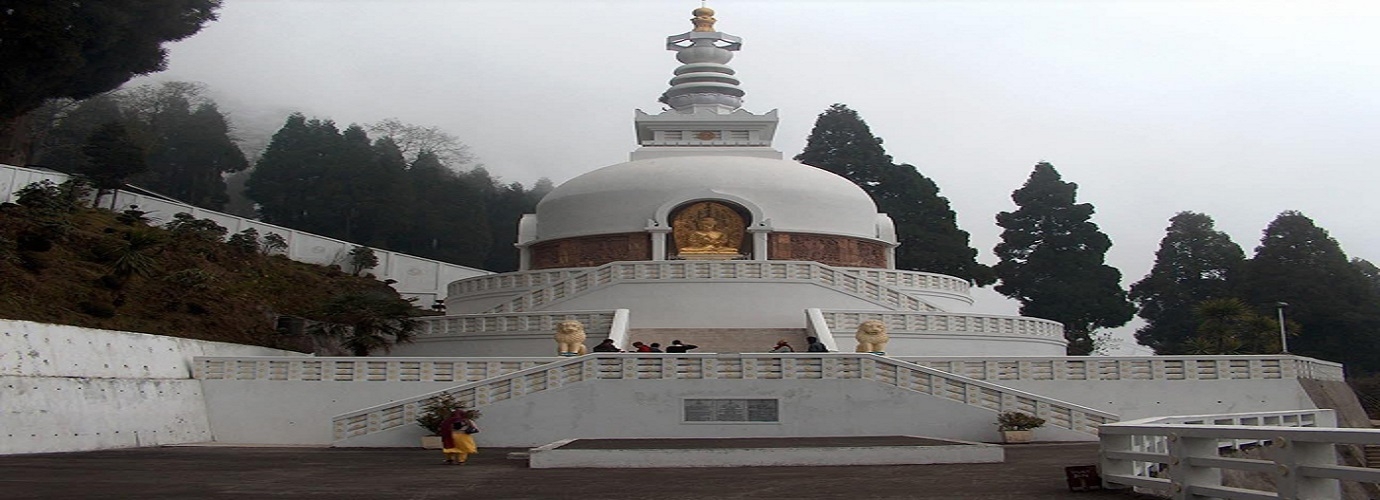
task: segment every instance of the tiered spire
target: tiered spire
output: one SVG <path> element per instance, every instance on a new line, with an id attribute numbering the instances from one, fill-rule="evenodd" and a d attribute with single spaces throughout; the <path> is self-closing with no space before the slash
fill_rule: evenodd
<path id="1" fill-rule="evenodd" d="M 692 12 L 693 31 L 667 37 L 666 48 L 676 52 L 676 59 L 682 63 L 675 71 L 668 90 L 658 100 L 670 107 L 657 115 L 637 111 L 635 123 L 639 145 L 644 146 L 632 154 L 633 159 L 673 156 L 702 155 L 726 155 L 780 158 L 782 154 L 770 147 L 777 123 L 776 111 L 757 116 L 741 109 L 743 90 L 738 87 L 739 81 L 727 64 L 741 47 L 741 38 L 714 30 L 714 10 L 702 6 Z"/>
<path id="2" fill-rule="evenodd" d="M 658 100 L 681 112 L 691 112 L 695 109 L 712 108 L 717 112 L 730 112 L 740 107 L 744 93 L 738 86 L 739 80 L 733 76 L 736 72 L 726 65 L 733 57 L 732 52 L 741 49 L 741 38 L 715 31 L 714 10 L 703 6 L 692 12 L 694 29 L 689 32 L 668 37 L 666 45 L 668 50 L 676 51 L 678 60 L 683 64 L 674 71 L 675 77 L 670 80 L 671 87 Z"/>

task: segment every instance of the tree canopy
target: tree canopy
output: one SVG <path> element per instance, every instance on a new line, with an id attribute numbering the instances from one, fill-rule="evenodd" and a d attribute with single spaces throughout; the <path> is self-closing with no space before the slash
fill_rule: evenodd
<path id="1" fill-rule="evenodd" d="M 1147 276 L 1131 286 L 1129 297 L 1139 305 L 1138 315 L 1147 322 L 1134 334 L 1138 343 L 1151 347 L 1158 354 L 1188 354 L 1185 343 L 1196 336 L 1198 322 L 1193 313 L 1195 307 L 1206 300 L 1232 297 L 1231 281 L 1245 260 L 1244 251 L 1225 233 L 1215 230 L 1212 218 L 1204 214 L 1185 211 L 1173 216 L 1157 251 L 1155 264 Z"/>
<path id="2" fill-rule="evenodd" d="M 1294 353 L 1345 363 L 1349 370 L 1369 372 L 1380 370 L 1380 358 L 1375 355 L 1380 349 L 1380 297 L 1375 292 L 1374 283 L 1355 265 L 1350 262 L 1338 243 L 1323 229 L 1302 213 L 1286 210 L 1273 220 L 1265 230 L 1253 258 L 1246 263 L 1238 287 L 1241 298 L 1252 307 L 1272 311 L 1277 303 L 1286 303 L 1287 321 L 1299 324 L 1297 333 L 1289 338 L 1289 350 Z"/>
<path id="3" fill-rule="evenodd" d="M 996 221 L 1003 231 L 995 252 L 1000 259 L 994 270 L 1001 281 L 995 291 L 1020 301 L 1020 314 L 1062 322 L 1068 343 L 1067 352 L 1072 355 L 1087 355 L 1095 350 L 1093 333 L 1098 329 L 1121 326 L 1131 320 L 1134 310 L 1120 284 L 1120 271 L 1103 263 L 1105 254 L 1111 245 L 1110 239 L 1090 220 L 1094 210 L 1092 204 L 1075 204 L 1077 184 L 1062 181 L 1052 164 L 1042 162 L 1037 165 L 1023 187 L 1013 192 L 1012 199 L 1019 208 L 1014 212 L 1000 212 Z"/>
<path id="4" fill-rule="evenodd" d="M 233 138 L 228 120 L 213 101 L 205 96 L 203 85 L 186 82 L 166 82 L 158 85 L 147 85 L 105 94 L 72 104 L 49 103 L 56 108 L 34 155 L 35 162 L 52 169 L 76 172 L 90 170 L 85 156 L 76 154 L 74 145 L 82 143 L 99 124 L 118 121 L 128 132 L 129 140 L 144 149 L 147 171 L 129 178 L 128 183 L 201 207 L 221 210 L 229 198 L 223 175 L 247 168 L 248 162 Z"/>
<path id="5" fill-rule="evenodd" d="M 246 184 L 246 194 L 258 204 L 261 220 L 357 243 L 463 265 L 502 271 L 517 270 L 517 251 L 514 247 L 518 218 L 533 210 L 543 191 L 527 191 L 518 183 L 502 185 L 482 167 L 459 171 L 457 165 L 444 163 L 432 145 L 415 150 L 415 159 L 407 162 L 404 151 L 393 139 L 405 136 L 396 130 L 431 130 L 394 122 L 394 133 L 371 141 L 363 126 L 350 126 L 342 132 L 329 120 L 309 119 L 297 113 L 288 118 L 254 168 Z M 463 151 L 463 146 L 455 142 L 450 149 Z"/>
<path id="6" fill-rule="evenodd" d="M 66 98 L 81 99 L 114 89 L 133 77 L 163 70 L 166 63 L 166 51 L 161 44 L 186 38 L 196 33 L 207 23 L 215 19 L 220 0 L 116 0 L 59 2 L 29 0 L 5 9 L 2 22 L 5 35 L 0 40 L 0 60 L 5 61 L 5 70 L 0 73 L 0 162 L 23 164 L 25 148 L 16 141 L 23 136 L 17 119 L 51 99 Z"/>
<path id="7" fill-rule="evenodd" d="M 911 165 L 894 163 L 882 146 L 882 139 L 873 135 L 858 113 L 842 104 L 834 104 L 819 116 L 803 151 L 795 160 L 845 177 L 866 191 L 877 205 L 879 211 L 888 214 L 894 222 L 900 244 L 896 251 L 896 268 L 947 274 L 974 281 L 980 285 L 992 284 L 996 279 L 990 268 L 976 261 L 977 251 L 969 245 L 969 233 L 958 228 L 955 214 L 935 183 Z"/>

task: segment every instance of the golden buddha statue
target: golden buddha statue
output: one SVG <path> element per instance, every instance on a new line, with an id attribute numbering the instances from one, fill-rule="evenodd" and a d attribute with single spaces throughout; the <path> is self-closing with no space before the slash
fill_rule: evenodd
<path id="1" fill-rule="evenodd" d="M 728 247 L 728 239 L 726 234 L 717 230 L 718 221 L 710 217 L 705 217 L 698 221 L 697 228 L 689 232 L 684 245 L 679 249 L 679 253 L 703 253 L 707 254 L 720 253 L 737 253 L 737 249 Z"/>
<path id="2" fill-rule="evenodd" d="M 673 225 L 674 231 L 673 236 L 678 256 L 689 259 L 719 259 L 740 257 L 740 247 L 743 235 L 743 224 L 740 217 L 731 209 L 718 203 L 708 202 L 701 202 L 679 213 L 674 219 Z"/>

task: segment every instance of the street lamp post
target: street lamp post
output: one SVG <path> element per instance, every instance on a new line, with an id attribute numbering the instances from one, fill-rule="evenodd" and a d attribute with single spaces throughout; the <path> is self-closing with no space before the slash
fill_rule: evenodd
<path id="1" fill-rule="evenodd" d="M 1287 335 L 1286 331 L 1284 310 L 1288 307 L 1289 304 L 1285 302 L 1277 302 L 1276 305 L 1280 333 L 1281 347 L 1281 354 L 1289 354 L 1287 343 Z"/>

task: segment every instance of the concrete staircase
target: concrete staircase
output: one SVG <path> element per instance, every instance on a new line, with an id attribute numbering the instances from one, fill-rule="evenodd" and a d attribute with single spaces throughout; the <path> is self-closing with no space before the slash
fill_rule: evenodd
<path id="1" fill-rule="evenodd" d="M 674 340 L 681 339 L 699 346 L 691 353 L 721 353 L 768 352 L 775 346 L 778 340 L 786 339 L 797 352 L 806 352 L 806 329 L 776 328 L 634 328 L 629 330 L 629 339 L 624 349 L 631 349 L 632 341 L 639 341 L 645 344 L 660 343 L 663 350 Z"/>

